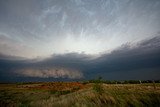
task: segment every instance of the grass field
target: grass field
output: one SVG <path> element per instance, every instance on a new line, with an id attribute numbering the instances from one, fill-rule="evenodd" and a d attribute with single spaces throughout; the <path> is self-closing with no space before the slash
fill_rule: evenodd
<path id="1" fill-rule="evenodd" d="M 54 107 L 109 107 L 144 107 L 160 107 L 160 84 L 158 83 L 154 84 L 150 83 L 146 84 L 147 83 L 141 84 L 114 84 L 94 83 L 90 83 L 70 82 L 47 82 L 43 83 L 28 83 L 6 84 L 0 84 L 0 107 Z"/>

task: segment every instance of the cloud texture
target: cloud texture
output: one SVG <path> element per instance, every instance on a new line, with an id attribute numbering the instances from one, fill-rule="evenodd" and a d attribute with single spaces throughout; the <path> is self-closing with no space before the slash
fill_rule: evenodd
<path id="1" fill-rule="evenodd" d="M 160 0 L 126 0 L 122 1 L 114 0 L 101 0 L 97 1 L 89 0 L 29 0 L 1 0 L 0 3 L 0 53 L 8 55 L 14 55 L 29 58 L 43 57 L 47 57 L 52 54 L 62 54 L 75 52 L 76 53 L 97 54 L 105 52 L 110 52 L 114 50 L 123 44 L 125 44 L 128 42 L 135 43 L 142 40 L 154 37 L 159 32 L 160 24 L 159 18 L 160 16 Z"/>
<path id="2" fill-rule="evenodd" d="M 63 68 L 49 68 L 47 69 L 43 68 L 39 69 L 41 68 L 34 69 L 36 68 L 26 68 L 28 69 L 24 69 L 16 71 L 17 74 L 21 76 L 29 77 L 46 78 L 65 78 L 74 79 L 78 79 L 83 77 L 83 74 L 80 72 L 76 70 L 74 70 Z"/>
<path id="3" fill-rule="evenodd" d="M 121 46 L 110 53 L 105 53 L 97 56 L 89 55 L 82 53 L 81 54 L 77 53 L 59 54 L 57 55 L 53 54 L 52 56 L 42 60 L 30 60 L 18 58 L 14 58 L 2 59 L 1 57 L 0 64 L 0 76 L 0 80 L 3 81 L 27 81 L 28 79 L 33 81 L 37 80 L 44 81 L 51 81 L 57 79 L 66 80 L 71 80 L 92 79 L 101 76 L 105 79 L 111 79 L 109 80 L 117 79 L 115 80 L 138 79 L 159 79 L 160 77 L 160 71 L 159 73 L 160 67 L 160 36 L 156 36 L 156 37 L 145 40 L 142 41 L 136 44 L 132 44 L 128 43 Z"/>
<path id="4" fill-rule="evenodd" d="M 0 0 L 0 81 L 43 81 L 66 80 L 71 80 L 92 79 L 101 76 L 105 79 L 115 79 L 119 80 L 132 79 L 160 79 L 160 24 L 160 0 L 126 0 L 122 1 L 118 0 Z"/>

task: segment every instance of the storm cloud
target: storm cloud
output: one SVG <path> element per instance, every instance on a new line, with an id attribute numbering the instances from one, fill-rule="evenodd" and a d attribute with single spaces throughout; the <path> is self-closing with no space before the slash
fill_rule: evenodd
<path id="1" fill-rule="evenodd" d="M 47 57 L 53 54 L 63 54 L 75 52 L 75 53 L 96 54 L 107 52 L 111 52 L 120 46 L 129 42 L 136 43 L 142 40 L 152 38 L 159 32 L 160 24 L 159 18 L 160 16 L 160 0 L 126 0 L 122 1 L 114 0 L 100 0 L 96 1 L 88 0 L 37 0 L 1 0 L 0 3 L 0 52 L 6 55 L 19 56 L 29 58 L 43 57 Z"/>
<path id="2" fill-rule="evenodd" d="M 28 68 L 26 69 L 18 70 L 14 73 L 16 73 L 21 76 L 31 77 L 46 78 L 52 77 L 53 78 L 66 78 L 73 79 L 82 78 L 83 76 L 84 75 L 80 72 L 76 70 L 69 69 L 63 68 L 37 68 L 39 69 L 31 68 L 32 69 Z"/>
<path id="3" fill-rule="evenodd" d="M 149 39 L 141 41 L 140 42 L 136 44 L 132 44 L 128 43 L 121 46 L 115 50 L 110 53 L 105 53 L 98 56 L 89 55 L 81 53 L 81 54 L 76 53 L 72 53 L 57 55 L 54 54 L 48 58 L 41 60 L 26 60 L 22 59 L 12 60 L 6 59 L 0 60 L 0 64 L 1 82 L 5 77 L 5 80 L 13 78 L 13 80 L 20 80 L 17 78 L 21 78 L 21 80 L 25 80 L 25 78 L 27 79 L 28 77 L 36 80 L 36 78 L 42 78 L 42 82 L 44 77 L 49 79 L 47 80 L 53 80 L 57 78 L 61 78 L 61 80 L 66 79 L 72 80 L 91 79 L 101 76 L 105 79 L 115 80 L 138 79 L 160 79 L 160 71 L 159 73 L 160 67 L 160 36 L 156 36 L 156 37 Z M 9 77 L 11 78 L 6 78 Z"/>
<path id="4" fill-rule="evenodd" d="M 118 80 L 135 79 L 133 80 L 142 79 L 160 79 L 160 20 L 159 22 L 160 14 L 160 0 L 126 0 L 122 1 L 116 0 L 0 0 L 0 82 L 7 81 L 11 82 L 20 81 L 36 81 L 81 80 L 86 80 L 96 78 L 101 75 L 105 79 L 113 80 L 114 79 Z"/>

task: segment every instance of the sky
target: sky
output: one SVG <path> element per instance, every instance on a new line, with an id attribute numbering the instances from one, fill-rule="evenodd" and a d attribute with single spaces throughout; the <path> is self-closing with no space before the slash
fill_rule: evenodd
<path id="1" fill-rule="evenodd" d="M 0 0 L 0 77 L 1 77 L 0 81 L 44 81 L 48 81 L 54 79 L 89 79 L 94 78 L 98 75 L 103 75 L 105 79 L 160 79 L 160 24 L 160 0 L 83 0 Z M 10 80 L 7 76 L 11 76 Z"/>

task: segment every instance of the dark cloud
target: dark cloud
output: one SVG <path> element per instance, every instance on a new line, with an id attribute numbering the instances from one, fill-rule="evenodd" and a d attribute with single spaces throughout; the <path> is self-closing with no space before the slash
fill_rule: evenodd
<path id="1" fill-rule="evenodd" d="M 4 57 L 0 59 L 0 81 L 38 81 L 36 80 L 43 81 L 53 80 L 57 79 L 64 80 L 90 79 L 94 78 L 98 76 L 101 76 L 106 79 L 114 79 L 118 80 L 133 79 L 160 79 L 160 71 L 159 73 L 160 67 L 160 37 L 158 36 L 138 43 L 133 45 L 129 44 L 130 43 L 123 45 L 122 46 L 108 54 L 104 54 L 99 57 L 84 54 L 72 53 L 67 54 L 55 55 L 55 54 L 48 58 L 40 61 L 36 60 L 19 60 L 8 57 L 9 58 L 4 58 L 5 55 L 0 55 L 0 57 Z"/>
<path id="2" fill-rule="evenodd" d="M 160 77 L 158 74 L 159 74 L 160 58 L 160 37 L 156 37 L 151 39 L 143 41 L 139 43 L 134 46 L 127 45 L 123 46 L 116 50 L 115 50 L 109 54 L 105 54 L 95 60 L 95 65 L 98 66 L 91 70 L 93 73 L 98 71 L 98 74 L 110 79 L 127 79 L 125 78 L 132 79 L 139 79 L 143 78 L 148 79 L 159 79 Z M 156 77 L 152 76 L 152 75 L 156 75 Z M 153 74 L 151 75 L 152 72 Z M 110 75 L 107 75 L 108 74 Z"/>

